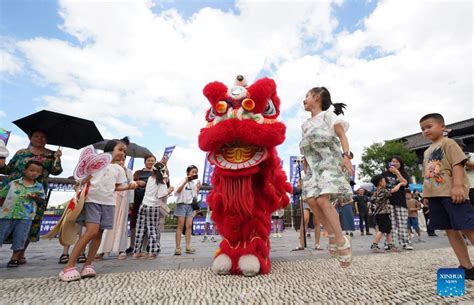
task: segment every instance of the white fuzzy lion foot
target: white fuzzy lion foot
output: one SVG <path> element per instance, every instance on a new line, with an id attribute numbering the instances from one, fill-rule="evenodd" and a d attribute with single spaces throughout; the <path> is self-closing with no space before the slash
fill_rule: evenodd
<path id="1" fill-rule="evenodd" d="M 244 276 L 254 276 L 258 274 L 260 270 L 260 264 L 258 258 L 254 255 L 245 255 L 241 257 L 240 258 L 238 264 L 239 267 L 241 271 Z"/>
<path id="2" fill-rule="evenodd" d="M 226 275 L 230 273 L 230 270 L 232 266 L 232 264 L 231 260 L 228 255 L 224 254 L 221 254 L 215 258 L 212 265 L 212 271 L 220 275 Z"/>

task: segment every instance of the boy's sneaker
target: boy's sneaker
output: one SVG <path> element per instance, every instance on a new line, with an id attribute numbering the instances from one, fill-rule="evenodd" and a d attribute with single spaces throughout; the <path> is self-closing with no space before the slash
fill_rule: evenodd
<path id="1" fill-rule="evenodd" d="M 206 242 L 207 240 L 207 235 L 204 235 L 204 236 L 201 242 Z"/>
<path id="2" fill-rule="evenodd" d="M 415 249 L 411 246 L 413 245 L 408 244 L 406 245 L 404 245 L 403 248 L 405 250 L 412 250 Z"/>
<path id="3" fill-rule="evenodd" d="M 474 280 L 474 267 L 473 267 L 470 269 L 468 269 L 462 266 L 457 267 L 460 268 L 464 269 L 465 273 L 465 280 Z"/>
<path id="4" fill-rule="evenodd" d="M 281 233 L 277 233 L 277 237 L 280 238 L 282 238 L 282 234 Z"/>
<path id="5" fill-rule="evenodd" d="M 214 236 L 211 236 L 210 239 L 211 242 L 217 242 L 217 241 Z"/>
<path id="6" fill-rule="evenodd" d="M 371 248 L 371 252 L 376 253 L 383 253 L 384 251 L 382 249 L 381 250 L 377 244 L 372 244 Z"/>

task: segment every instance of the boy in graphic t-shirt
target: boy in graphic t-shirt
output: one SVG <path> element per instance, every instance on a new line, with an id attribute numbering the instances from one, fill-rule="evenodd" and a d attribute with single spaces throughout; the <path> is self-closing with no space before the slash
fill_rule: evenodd
<path id="1" fill-rule="evenodd" d="M 444 137 L 445 126 L 443 116 L 437 113 L 424 115 L 420 120 L 420 125 L 424 136 L 432 141 L 431 145 L 424 153 L 423 171 L 424 175 L 423 191 L 425 199 L 424 203 L 429 205 L 431 227 L 436 230 L 445 230 L 451 245 L 460 263 L 459 268 L 465 269 L 465 279 L 474 280 L 474 268 L 468 254 L 468 250 L 462 236 L 463 233 L 473 244 L 474 240 L 474 209 L 469 200 L 469 182 L 464 167 L 467 157 L 454 140 Z"/>

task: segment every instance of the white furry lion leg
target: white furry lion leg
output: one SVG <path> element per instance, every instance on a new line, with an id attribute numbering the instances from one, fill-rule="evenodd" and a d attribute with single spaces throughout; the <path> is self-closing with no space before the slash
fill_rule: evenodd
<path id="1" fill-rule="evenodd" d="M 254 276 L 258 274 L 260 270 L 260 264 L 258 258 L 254 255 L 245 255 L 241 257 L 240 258 L 238 264 L 241 271 L 244 276 Z"/>
<path id="2" fill-rule="evenodd" d="M 230 270 L 232 266 L 232 264 L 231 260 L 228 255 L 224 254 L 221 254 L 215 258 L 212 265 L 212 271 L 220 275 L 226 275 L 230 273 Z"/>

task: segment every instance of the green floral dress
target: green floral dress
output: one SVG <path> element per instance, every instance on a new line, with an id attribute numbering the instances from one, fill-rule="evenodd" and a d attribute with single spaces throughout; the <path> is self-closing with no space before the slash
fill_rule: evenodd
<path id="1" fill-rule="evenodd" d="M 41 162 L 43 166 L 43 174 L 36 180 L 42 184 L 46 195 L 48 189 L 47 180 L 50 174 L 54 175 L 58 175 L 62 173 L 63 170 L 59 159 L 54 165 L 54 151 L 48 150 L 43 154 L 35 155 L 28 149 L 22 149 L 16 152 L 16 153 L 6 166 L 0 169 L 0 173 L 9 176 L 3 182 L 2 187 L 6 185 L 11 181 L 21 178 L 26 164 L 29 160 L 35 160 Z M 38 241 L 39 239 L 42 218 L 47 207 L 47 202 L 38 204 L 35 217 L 34 217 L 30 231 L 29 237 L 31 241 Z"/>
<path id="2" fill-rule="evenodd" d="M 316 198 L 324 194 L 329 194 L 332 201 L 347 202 L 352 201 L 353 191 L 349 184 L 350 180 L 349 174 L 342 169 L 342 151 L 340 142 L 334 131 L 334 125 L 341 124 L 347 131 L 349 124 L 335 115 L 332 111 L 324 111 L 304 122 L 302 126 L 302 139 L 300 143 L 300 151 L 307 161 L 309 168 L 303 182 L 303 200 L 310 198 Z"/>

